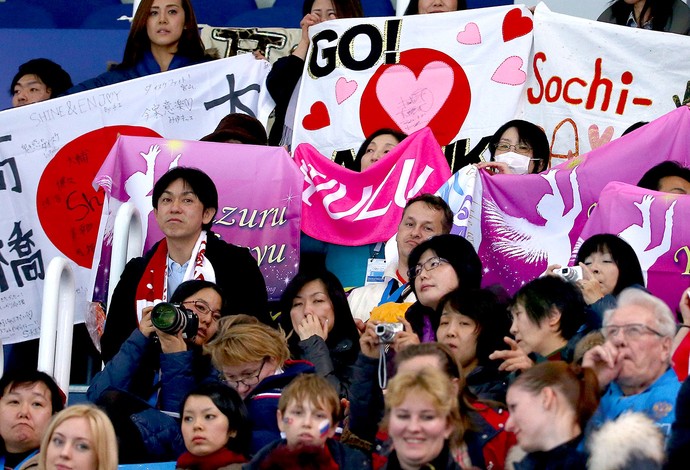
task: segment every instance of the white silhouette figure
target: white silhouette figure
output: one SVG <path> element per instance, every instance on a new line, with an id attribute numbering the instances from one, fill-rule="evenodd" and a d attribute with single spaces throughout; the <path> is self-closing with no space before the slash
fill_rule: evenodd
<path id="1" fill-rule="evenodd" d="M 644 195 L 641 202 L 634 202 L 634 205 L 639 209 L 642 216 L 642 225 L 633 224 L 621 231 L 618 235 L 632 246 L 636 248 L 635 250 L 638 256 L 646 284 L 647 278 L 647 272 L 650 267 L 654 265 L 658 258 L 670 249 L 673 224 L 673 220 L 674 208 L 677 201 L 674 200 L 665 213 L 664 230 L 662 240 L 656 247 L 650 248 L 652 237 L 651 210 L 651 206 L 655 198 L 651 195 Z"/>
<path id="2" fill-rule="evenodd" d="M 493 200 L 486 200 L 484 204 L 484 211 L 487 223 L 492 224 L 493 234 L 492 248 L 505 256 L 523 261 L 530 264 L 547 260 L 547 265 L 556 264 L 564 264 L 569 259 L 572 247 L 569 238 L 569 234 L 573 227 L 576 218 L 582 210 L 582 205 L 575 168 L 571 173 L 569 179 L 573 197 L 573 206 L 566 214 L 563 198 L 556 182 L 556 175 L 560 170 L 553 170 L 540 176 L 548 182 L 551 188 L 551 193 L 544 194 L 536 206 L 537 213 L 547 221 L 544 225 L 535 225 L 524 218 L 508 215 L 499 208 Z"/>
<path id="3" fill-rule="evenodd" d="M 140 213 L 142 221 L 142 228 L 144 237 L 148 232 L 148 220 L 150 212 L 154 209 L 150 195 L 154 185 L 154 173 L 155 161 L 161 150 L 158 145 L 151 145 L 147 153 L 140 152 L 141 157 L 145 158 L 146 164 L 146 172 L 134 172 L 125 182 L 125 191 L 129 196 L 132 203 L 136 206 Z M 176 167 L 182 154 L 178 154 L 169 165 L 168 170 Z"/>

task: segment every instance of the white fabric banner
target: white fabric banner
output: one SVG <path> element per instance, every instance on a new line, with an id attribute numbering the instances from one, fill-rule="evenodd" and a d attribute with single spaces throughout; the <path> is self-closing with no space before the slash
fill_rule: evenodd
<path id="1" fill-rule="evenodd" d="M 690 62 L 686 51 L 690 50 L 690 37 L 613 25 L 551 12 L 545 5 L 540 4 L 535 11 L 534 46 L 532 57 L 527 67 L 528 76 L 523 119 L 536 123 L 544 129 L 551 143 L 553 158 L 564 158 L 584 154 L 620 136 L 625 129 L 635 122 L 653 120 L 676 108 L 673 98 L 677 94 L 682 102 L 690 74 Z"/>
<path id="2" fill-rule="evenodd" d="M 257 61 L 249 54 L 149 76 L 32 105 L 0 112 L 0 198 L 3 216 L 0 222 L 0 338 L 4 344 L 35 338 L 39 333 L 43 278 L 49 262 L 55 255 L 69 258 L 77 280 L 77 321 L 83 321 L 87 303 L 91 300 L 92 266 L 104 203 L 103 191 L 93 190 L 92 181 L 119 134 L 195 140 L 211 132 L 222 118 L 230 112 L 244 112 L 254 114 L 265 123 L 273 105 L 263 85 L 270 66 L 266 61 Z"/>
<path id="3" fill-rule="evenodd" d="M 312 47 L 308 53 L 297 106 L 293 147 L 300 143 L 310 143 L 324 155 L 358 147 L 367 135 L 380 128 L 395 128 L 409 134 L 428 125 L 442 146 L 464 139 L 463 152 L 476 145 L 481 137 L 493 134 L 499 125 L 513 118 L 524 87 L 532 40 L 532 14 L 523 7 L 505 6 L 431 15 L 418 15 L 401 18 L 385 17 L 327 21 L 311 28 Z"/>

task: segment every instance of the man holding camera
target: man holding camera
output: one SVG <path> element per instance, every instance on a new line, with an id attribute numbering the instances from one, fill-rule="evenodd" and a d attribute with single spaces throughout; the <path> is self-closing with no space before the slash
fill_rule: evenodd
<path id="1" fill-rule="evenodd" d="M 405 302 L 412 303 L 416 301 L 415 296 L 408 287 L 408 258 L 413 249 L 422 242 L 436 235 L 451 233 L 453 214 L 446 202 L 440 197 L 430 194 L 422 194 L 409 200 L 406 204 L 396 236 L 396 241 L 398 258 L 397 262 L 387 262 L 384 273 L 384 282 L 372 284 L 357 288 L 351 291 L 348 297 L 348 302 L 354 318 L 363 322 L 369 319 L 372 309 L 377 306 L 389 302 Z"/>
<path id="2" fill-rule="evenodd" d="M 248 250 L 222 241 L 209 230 L 218 208 L 218 194 L 214 183 L 208 175 L 195 168 L 176 167 L 164 174 L 154 185 L 152 199 L 156 221 L 165 236 L 142 257 L 133 259 L 127 263 L 108 307 L 109 312 L 101 342 L 103 361 L 107 362 L 114 356 L 133 330 L 137 328 L 143 317 L 145 307 L 149 307 L 158 301 L 166 301 L 182 282 L 193 279 L 210 281 L 218 285 L 227 301 L 223 308 L 222 314 L 244 313 L 251 314 L 267 324 L 271 321 L 267 311 L 267 296 L 265 282 L 256 262 Z"/>

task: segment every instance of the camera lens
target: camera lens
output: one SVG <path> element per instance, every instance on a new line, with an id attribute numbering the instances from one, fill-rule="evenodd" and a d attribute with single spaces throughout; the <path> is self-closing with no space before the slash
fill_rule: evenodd
<path id="1" fill-rule="evenodd" d="M 162 302 L 154 307 L 151 313 L 151 319 L 154 326 L 162 332 L 169 334 L 175 334 L 184 328 L 186 324 L 186 315 L 175 305 L 170 303 Z"/>

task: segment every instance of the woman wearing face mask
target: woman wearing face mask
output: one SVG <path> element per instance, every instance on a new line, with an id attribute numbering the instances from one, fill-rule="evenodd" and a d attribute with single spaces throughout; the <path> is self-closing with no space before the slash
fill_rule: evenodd
<path id="1" fill-rule="evenodd" d="M 465 0 L 411 0 L 403 15 L 429 14 L 434 13 L 440 13 L 454 11 L 466 10 L 467 8 Z"/>
<path id="2" fill-rule="evenodd" d="M 209 360 L 202 352 L 202 346 L 216 334 L 223 304 L 223 298 L 219 289 L 214 283 L 201 280 L 192 280 L 181 283 L 171 297 L 170 302 L 179 305 L 197 315 L 199 324 L 197 334 L 191 338 L 184 338 L 184 330 L 169 334 L 160 330 L 152 324 L 152 307 L 145 308 L 138 328 L 133 331 L 117 353 L 93 380 L 87 392 L 87 398 L 102 407 L 111 419 L 119 437 L 120 463 L 131 463 L 173 460 L 185 450 L 178 423 L 169 413 L 178 413 L 183 398 L 192 388 L 207 380 L 215 379 L 217 375 Z"/>
<path id="3" fill-rule="evenodd" d="M 548 168 L 550 159 L 550 152 L 548 140 L 543 130 L 528 121 L 520 120 L 512 120 L 500 127 L 492 137 L 489 144 L 489 148 L 491 155 L 491 161 L 479 163 L 476 167 L 485 169 L 492 174 L 530 174 L 542 172 Z"/>
<path id="4" fill-rule="evenodd" d="M 347 301 L 346 293 L 335 275 L 327 271 L 299 272 L 288 285 L 281 299 L 282 311 L 279 321 L 284 330 L 289 332 L 288 341 L 293 359 L 305 359 L 313 364 L 317 373 L 328 380 L 337 390 L 341 398 L 348 398 L 352 366 L 356 359 L 359 351 L 359 335 Z"/>
<path id="5" fill-rule="evenodd" d="M 581 291 L 587 306 L 587 325 L 590 330 L 601 328 L 603 315 L 606 310 L 616 307 L 617 302 L 616 297 L 627 287 L 645 288 L 644 278 L 639 260 L 633 248 L 624 240 L 614 234 L 597 234 L 584 241 L 577 253 L 576 264 L 582 268 L 583 274 L 583 279 L 577 281 L 576 285 Z M 561 265 L 552 265 L 547 268 L 547 273 L 551 274 L 560 269 Z"/>

